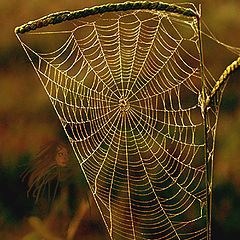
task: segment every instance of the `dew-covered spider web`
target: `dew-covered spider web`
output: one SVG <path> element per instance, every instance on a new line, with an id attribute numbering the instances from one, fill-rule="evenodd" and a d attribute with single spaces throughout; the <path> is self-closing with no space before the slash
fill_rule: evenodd
<path id="1" fill-rule="evenodd" d="M 212 107 L 205 112 L 206 122 L 204 118 L 202 80 L 198 23 L 197 18 L 164 11 L 137 9 L 103 13 L 66 21 L 17 35 L 44 87 L 53 105 L 67 135 L 87 180 L 108 231 L 111 239 L 117 240 L 166 239 L 207 239 L 208 223 L 206 207 L 207 193 L 211 194 L 212 183 L 210 178 L 206 181 L 206 158 L 211 172 L 211 164 L 213 157 L 218 108 L 224 85 L 212 101 Z M 205 68 L 205 93 L 211 92 L 216 81 Z"/>

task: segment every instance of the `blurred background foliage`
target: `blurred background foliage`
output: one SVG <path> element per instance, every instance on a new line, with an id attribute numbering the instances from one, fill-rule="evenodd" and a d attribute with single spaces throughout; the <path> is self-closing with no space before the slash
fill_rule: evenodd
<path id="1" fill-rule="evenodd" d="M 90 195 L 82 173 L 78 167 L 71 180 L 57 192 L 56 197 L 51 200 L 48 195 L 43 195 L 36 204 L 31 194 L 27 199 L 27 183 L 21 181 L 20 176 L 24 169 L 23 165 L 28 163 L 36 154 L 41 146 L 50 140 L 59 138 L 65 140 L 64 133 L 55 113 L 37 77 L 14 34 L 15 27 L 31 20 L 41 17 L 50 13 L 65 10 L 75 10 L 111 2 L 122 2 L 114 0 L 50 0 L 0 0 L 0 7 L 1 34 L 0 43 L 0 190 L 0 239 L 7 240 L 37 240 L 42 238 L 49 239 L 66 239 L 67 226 L 74 225 L 74 217 L 80 219 L 79 222 L 75 221 L 74 239 L 91 240 L 99 240 L 108 238 L 99 213 Z M 233 239 L 240 234 L 240 112 L 240 74 L 238 71 L 230 80 L 224 94 L 218 126 L 214 167 L 213 222 L 213 239 Z M 193 3 L 197 6 L 201 2 L 203 19 L 219 40 L 233 46 L 240 46 L 240 4 L 239 0 L 194 0 Z M 216 78 L 221 74 L 225 66 L 235 60 L 236 56 L 229 52 L 221 57 L 218 46 L 212 47 L 205 46 L 204 50 L 206 63 L 212 68 Z M 71 151 L 70 155 L 71 161 L 76 161 Z M 175 3 L 183 2 L 175 0 Z"/>

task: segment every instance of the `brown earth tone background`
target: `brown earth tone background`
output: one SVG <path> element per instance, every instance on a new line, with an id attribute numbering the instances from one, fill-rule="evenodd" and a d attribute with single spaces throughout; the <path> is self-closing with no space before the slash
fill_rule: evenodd
<path id="1" fill-rule="evenodd" d="M 21 181 L 20 176 L 24 168 L 20 167 L 33 158 L 41 145 L 52 139 L 65 139 L 64 133 L 55 113 L 39 81 L 14 33 L 15 27 L 31 20 L 36 19 L 53 12 L 68 10 L 76 10 L 110 2 L 114 3 L 122 1 L 90 0 L 27 0 L 0 0 L 0 19 L 1 23 L 0 36 L 0 239 L 7 240 L 37 240 L 41 239 L 37 232 L 47 226 L 46 234 L 52 234 L 57 240 L 57 235 L 63 239 L 66 234 L 67 225 L 73 221 L 74 216 L 78 216 L 80 220 L 74 239 L 91 240 L 109 239 L 99 213 L 94 204 L 88 205 L 92 200 L 82 174 L 77 167 L 73 179 L 69 180 L 61 193 L 57 193 L 55 199 L 50 201 L 48 196 L 44 196 L 35 204 L 32 196 L 27 197 L 27 183 Z M 231 78 L 225 91 L 221 107 L 218 127 L 214 168 L 213 219 L 213 239 L 233 239 L 240 234 L 240 71 Z M 193 2 L 197 6 L 201 2 L 203 19 L 219 40 L 230 45 L 240 47 L 240 0 L 198 0 Z M 221 74 L 225 66 L 235 60 L 236 56 L 230 53 L 220 59 L 218 46 L 209 48 L 205 46 L 204 50 L 206 63 L 213 68 L 216 77 Z M 76 161 L 71 151 L 70 155 L 71 161 Z M 175 0 L 175 3 L 182 2 Z"/>

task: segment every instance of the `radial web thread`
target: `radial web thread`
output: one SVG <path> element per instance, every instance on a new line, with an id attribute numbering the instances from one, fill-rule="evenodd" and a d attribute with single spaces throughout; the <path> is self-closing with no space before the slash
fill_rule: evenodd
<path id="1" fill-rule="evenodd" d="M 195 18 L 160 11 L 142 10 L 130 10 L 128 11 L 106 13 L 65 22 L 24 34 L 19 39 L 43 85 L 58 115 L 88 182 L 111 238 L 115 240 L 132 239 L 207 239 L 206 216 L 206 199 L 204 149 L 205 145 L 201 96 L 202 88 L 201 79 L 197 22 Z M 216 125 L 221 94 L 215 97 L 213 107 L 207 112 L 208 160 L 212 162 Z M 216 82 L 210 74 L 206 74 L 206 92 L 210 91 Z M 209 188 L 211 193 L 211 182 Z"/>

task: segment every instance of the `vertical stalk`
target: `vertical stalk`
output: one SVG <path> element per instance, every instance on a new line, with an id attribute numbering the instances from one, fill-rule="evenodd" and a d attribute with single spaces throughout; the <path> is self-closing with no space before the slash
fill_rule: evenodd
<path id="1" fill-rule="evenodd" d="M 201 107 L 203 119 L 204 136 L 205 144 L 204 154 L 205 160 L 205 171 L 206 169 L 205 177 L 206 197 L 206 214 L 207 234 L 207 240 L 211 240 L 211 174 L 209 171 L 208 151 L 207 132 L 207 127 L 206 110 L 205 106 L 206 98 L 205 81 L 204 68 L 203 49 L 202 45 L 201 24 L 201 5 L 199 5 L 199 14 L 197 18 L 198 36 L 199 44 L 200 64 L 201 74 L 202 88 L 201 97 L 202 103 Z"/>
<path id="2" fill-rule="evenodd" d="M 205 92 L 205 81 L 204 68 L 203 51 L 202 43 L 201 26 L 201 6 L 199 6 L 200 11 L 198 16 L 197 18 L 198 34 L 199 46 L 200 62 L 201 75 L 202 85 L 202 102 L 204 105 L 205 101 L 205 97 L 206 99 Z"/>

